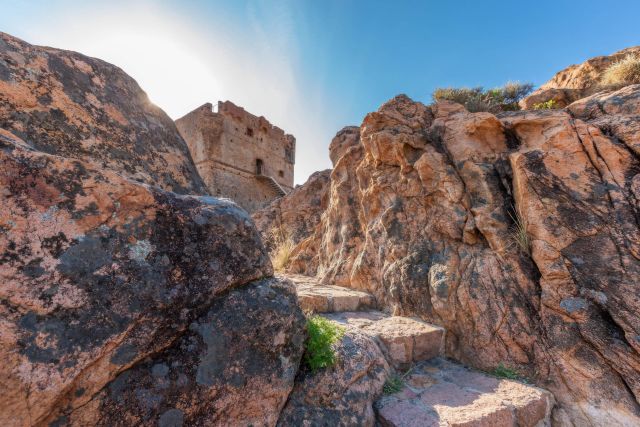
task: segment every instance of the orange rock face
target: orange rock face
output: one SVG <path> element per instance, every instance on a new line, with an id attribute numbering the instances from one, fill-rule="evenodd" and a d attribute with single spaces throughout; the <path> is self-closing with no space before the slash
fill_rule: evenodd
<path id="1" fill-rule="evenodd" d="M 304 320 L 292 286 L 273 280 L 242 287 L 221 299 L 220 293 L 272 274 L 270 262 L 249 216 L 236 205 L 210 197 L 180 196 L 123 178 L 115 172 L 95 168 L 92 164 L 33 151 L 5 132 L 0 137 L 0 231 L 0 352 L 3 398 L 0 407 L 0 426 L 42 425 L 56 421 L 66 425 L 102 425 L 154 423 L 168 412 L 192 424 L 275 423 L 291 389 L 302 351 Z"/>
<path id="2" fill-rule="evenodd" d="M 630 85 L 616 91 L 599 93 L 582 99 L 572 104 L 568 108 L 569 113 L 600 128 L 602 132 L 627 146 L 636 154 L 640 154 L 640 85 Z"/>
<path id="3" fill-rule="evenodd" d="M 600 56 L 591 58 L 580 64 L 576 65 L 572 65 L 557 73 L 550 80 L 540 87 L 540 90 L 557 88 L 578 89 L 588 89 L 598 84 L 604 71 L 612 64 L 623 59 L 629 55 L 635 55 L 640 53 L 640 46 L 636 46 L 621 50 L 610 55 Z"/>
<path id="4" fill-rule="evenodd" d="M 35 149 L 48 153 L 92 162 L 143 182 L 182 194 L 207 194 L 184 142 L 173 122 L 161 109 L 152 104 L 137 83 L 120 69 L 103 61 L 73 52 L 31 45 L 4 33 L 0 33 L 0 127 L 13 133 Z"/>
<path id="5" fill-rule="evenodd" d="M 367 116 L 349 146 L 331 144 L 340 148 L 331 177 L 329 202 L 316 230 L 298 248 L 298 257 L 314 258 L 305 274 L 317 274 L 322 282 L 370 291 L 381 305 L 396 315 L 417 316 L 446 329 L 446 355 L 475 367 L 490 371 L 501 363 L 512 366 L 535 383 L 552 391 L 557 401 L 553 415 L 555 424 L 632 426 L 640 423 L 640 266 L 637 192 L 640 169 L 634 137 L 638 111 L 637 87 L 629 87 L 612 96 L 579 101 L 566 111 L 514 112 L 499 114 L 469 113 L 457 104 L 441 103 L 428 107 L 400 95 Z"/>
<path id="6" fill-rule="evenodd" d="M 330 170 L 324 170 L 311 175 L 305 185 L 296 187 L 287 197 L 277 199 L 268 206 L 252 214 L 253 219 L 259 229 L 263 231 L 264 237 L 269 244 L 272 232 L 277 232 L 282 224 L 286 224 L 291 238 L 296 244 L 310 235 L 320 220 L 320 216 L 327 206 Z"/>
<path id="7" fill-rule="evenodd" d="M 272 277 L 272 266 L 256 228 L 247 213 L 231 202 L 206 196 L 179 195 L 174 192 L 200 192 L 200 184 L 185 147 L 169 117 L 150 104 L 133 80 L 114 66 L 78 54 L 33 46 L 0 34 L 0 292 L 0 423 L 2 427 L 56 425 L 275 425 L 293 385 L 303 349 L 305 319 L 299 307 L 293 285 Z"/>
<path id="8" fill-rule="evenodd" d="M 551 100 L 555 101 L 555 108 L 563 108 L 584 97 L 608 88 L 600 87 L 600 82 L 605 71 L 608 67 L 630 55 L 640 55 L 640 45 L 621 50 L 610 55 L 594 57 L 580 64 L 572 65 L 557 73 L 547 82 L 520 102 L 520 106 L 524 109 L 531 109 L 537 104 Z"/>

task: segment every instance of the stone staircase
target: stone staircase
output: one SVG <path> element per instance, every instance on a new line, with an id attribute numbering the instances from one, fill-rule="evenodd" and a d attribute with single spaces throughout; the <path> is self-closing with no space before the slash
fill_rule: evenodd
<path id="1" fill-rule="evenodd" d="M 366 292 L 336 286 L 319 284 L 314 278 L 297 275 L 283 275 L 296 285 L 300 305 L 305 312 L 315 312 L 348 328 L 353 328 L 373 338 L 377 342 L 388 362 L 402 379 L 399 391 L 381 396 L 374 404 L 378 425 L 385 427 L 436 427 L 445 426 L 468 427 L 539 427 L 550 425 L 550 413 L 554 403 L 553 397 L 549 392 L 517 381 L 500 379 L 447 360 L 443 357 L 445 330 L 417 319 L 398 316 L 392 316 L 376 310 L 374 297 Z"/>
<path id="2" fill-rule="evenodd" d="M 379 343 L 389 363 L 395 368 L 401 370 L 409 369 L 413 363 L 431 359 L 440 355 L 443 349 L 444 329 L 429 324 L 415 319 L 397 316 L 390 316 L 378 311 L 367 311 L 365 312 L 344 312 L 325 315 L 329 319 L 348 327 L 356 328 L 367 335 L 372 337 Z"/>
<path id="3" fill-rule="evenodd" d="M 285 196 L 287 193 L 279 183 L 272 177 L 267 175 L 257 174 L 256 177 L 260 180 L 264 182 L 273 190 L 275 194 L 279 197 Z"/>
<path id="4" fill-rule="evenodd" d="M 374 309 L 375 305 L 375 298 L 369 293 L 342 287 L 330 285 L 323 285 L 317 282 L 315 278 L 300 275 L 288 274 L 284 276 L 293 282 L 296 286 L 300 305 L 304 312 L 323 313 L 347 312 Z"/>

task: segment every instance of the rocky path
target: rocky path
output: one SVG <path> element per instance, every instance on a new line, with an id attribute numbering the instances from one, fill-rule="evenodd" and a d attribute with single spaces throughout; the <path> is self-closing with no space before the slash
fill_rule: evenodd
<path id="1" fill-rule="evenodd" d="M 439 357 L 415 364 L 404 378 L 404 386 L 399 392 L 381 397 L 374 404 L 379 424 L 383 426 L 413 427 L 424 426 L 487 427 L 518 426 L 541 426 L 550 425 L 549 416 L 554 401 L 552 395 L 547 391 L 515 381 L 495 378 Z"/>
<path id="2" fill-rule="evenodd" d="M 309 277 L 297 275 L 285 275 L 296 284 L 299 301 L 304 311 L 319 313 L 351 330 L 356 330 L 373 338 L 396 373 L 396 391 L 381 396 L 374 404 L 378 426 L 393 427 L 417 427 L 456 426 L 460 427 L 543 426 L 550 424 L 549 418 L 554 402 L 553 396 L 547 391 L 516 381 L 496 378 L 445 359 L 443 355 L 445 332 L 443 328 L 429 324 L 418 319 L 391 315 L 376 310 L 374 297 L 368 293 L 337 286 L 323 285 Z"/>
<path id="3" fill-rule="evenodd" d="M 292 281 L 296 286 L 300 305 L 304 312 L 325 313 L 357 311 L 375 308 L 375 298 L 370 294 L 365 292 L 337 286 L 327 285 L 321 285 L 314 278 L 302 275 L 288 274 L 283 276 Z"/>

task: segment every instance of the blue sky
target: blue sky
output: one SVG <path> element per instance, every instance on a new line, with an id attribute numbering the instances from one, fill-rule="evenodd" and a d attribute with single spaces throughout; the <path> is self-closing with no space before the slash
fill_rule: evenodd
<path id="1" fill-rule="evenodd" d="M 199 1 L 143 0 L 79 1 L 64 0 L 0 1 L 0 30 L 34 43 L 74 50 L 115 63 L 136 78 L 151 99 L 175 119 L 206 102 L 228 99 L 269 120 L 297 137 L 296 183 L 303 183 L 311 172 L 330 167 L 327 147 L 332 137 L 342 126 L 360 124 L 365 114 L 400 92 L 427 103 L 434 88 L 445 86 L 498 86 L 510 80 L 529 81 L 540 85 L 565 66 L 640 43 L 640 1 L 532 1 L 393 1 L 319 0 L 311 1 L 221 0 Z"/>

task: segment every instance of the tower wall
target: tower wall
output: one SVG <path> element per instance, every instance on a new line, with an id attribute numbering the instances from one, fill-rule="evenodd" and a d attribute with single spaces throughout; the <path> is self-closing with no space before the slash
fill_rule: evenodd
<path id="1" fill-rule="evenodd" d="M 264 177 L 271 177 L 288 193 L 293 187 L 295 152 L 295 138 L 277 127 L 272 125 L 263 117 L 258 117 L 227 101 L 218 103 L 218 112 L 213 112 L 211 104 L 205 104 L 176 121 L 176 125 L 187 144 L 199 172 L 211 194 L 231 199 L 250 212 L 263 207 L 280 195 Z"/>

